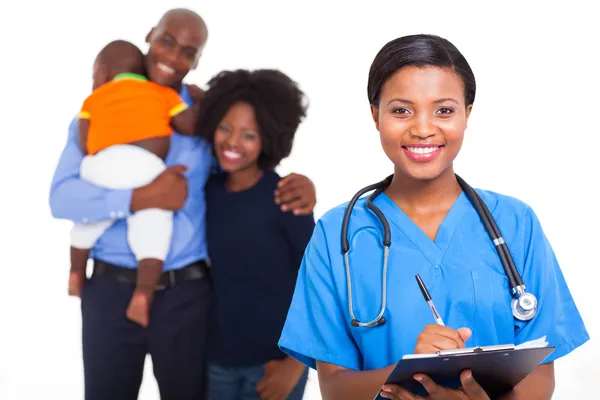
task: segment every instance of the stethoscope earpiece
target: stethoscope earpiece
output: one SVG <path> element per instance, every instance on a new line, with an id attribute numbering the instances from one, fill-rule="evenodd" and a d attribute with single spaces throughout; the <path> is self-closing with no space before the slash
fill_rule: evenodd
<path id="1" fill-rule="evenodd" d="M 387 219 L 379 209 L 373 204 L 373 200 L 388 187 L 394 175 L 390 175 L 383 181 L 367 186 L 356 193 L 347 206 L 342 223 L 342 250 L 345 264 L 351 325 L 355 327 L 373 327 L 385 325 L 386 320 L 383 316 L 386 308 L 387 272 L 387 265 L 391 240 L 391 233 Z M 351 279 L 350 275 L 348 230 L 350 217 L 355 204 L 361 196 L 372 190 L 376 190 L 366 199 L 366 205 L 379 219 L 384 229 L 384 236 L 383 240 L 384 256 L 382 276 L 382 299 L 380 312 L 375 319 L 365 323 L 359 321 L 354 315 Z M 523 321 L 530 321 L 537 314 L 537 298 L 533 294 L 525 292 L 525 286 L 511 256 L 508 248 L 489 210 L 479 195 L 463 179 L 456 175 L 458 183 L 477 212 L 496 249 L 511 288 L 513 296 L 511 303 L 513 315 L 516 319 Z"/>

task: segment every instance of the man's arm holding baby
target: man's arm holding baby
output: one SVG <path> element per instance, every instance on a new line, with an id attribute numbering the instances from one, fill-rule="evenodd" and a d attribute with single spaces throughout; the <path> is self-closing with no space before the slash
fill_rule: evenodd
<path id="1" fill-rule="evenodd" d="M 176 211 L 182 207 L 187 197 L 187 181 L 182 175 L 187 168 L 181 165 L 168 168 L 151 183 L 138 189 L 114 190 L 102 188 L 81 179 L 79 174 L 80 166 L 84 156 L 80 146 L 79 131 L 79 119 L 75 118 L 71 123 L 67 142 L 57 165 L 50 189 L 49 202 L 52 215 L 56 218 L 69 220 L 81 223 L 90 223 L 117 218 L 124 218 L 139 210 L 149 208 L 159 208 Z"/>

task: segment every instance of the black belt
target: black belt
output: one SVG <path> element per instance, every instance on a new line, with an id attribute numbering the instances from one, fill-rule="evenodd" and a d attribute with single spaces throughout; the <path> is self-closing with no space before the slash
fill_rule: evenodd
<path id="1" fill-rule="evenodd" d="M 185 281 L 196 280 L 202 279 L 208 277 L 210 273 L 208 263 L 204 260 L 200 260 L 180 269 L 163 272 L 160 278 L 159 284 L 157 285 L 156 290 L 161 290 L 173 287 Z M 110 278 L 122 283 L 135 284 L 137 276 L 137 270 L 121 267 L 99 260 L 94 260 L 93 272 L 92 276 L 100 276 Z"/>

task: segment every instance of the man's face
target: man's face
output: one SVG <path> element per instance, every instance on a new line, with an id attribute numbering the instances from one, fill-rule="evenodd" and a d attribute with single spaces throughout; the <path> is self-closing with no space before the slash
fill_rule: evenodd
<path id="1" fill-rule="evenodd" d="M 207 29 L 201 20 L 187 15 L 174 14 L 166 17 L 147 35 L 146 41 L 150 46 L 146 59 L 147 74 L 150 80 L 161 85 L 178 89 L 182 81 L 189 71 L 195 68 L 207 38 Z"/>

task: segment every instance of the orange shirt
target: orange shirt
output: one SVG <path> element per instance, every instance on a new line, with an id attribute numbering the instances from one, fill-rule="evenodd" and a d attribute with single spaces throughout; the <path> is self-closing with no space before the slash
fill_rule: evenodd
<path id="1" fill-rule="evenodd" d="M 114 80 L 99 87 L 86 99 L 79 114 L 79 118 L 85 118 L 90 120 L 87 142 L 87 150 L 90 155 L 94 154 L 103 149 L 113 145 L 129 143 L 150 138 L 170 136 L 173 132 L 170 123 L 172 117 L 187 109 L 187 105 L 173 89 L 159 85 L 149 81 L 141 75 L 128 73 L 117 75 Z"/>

